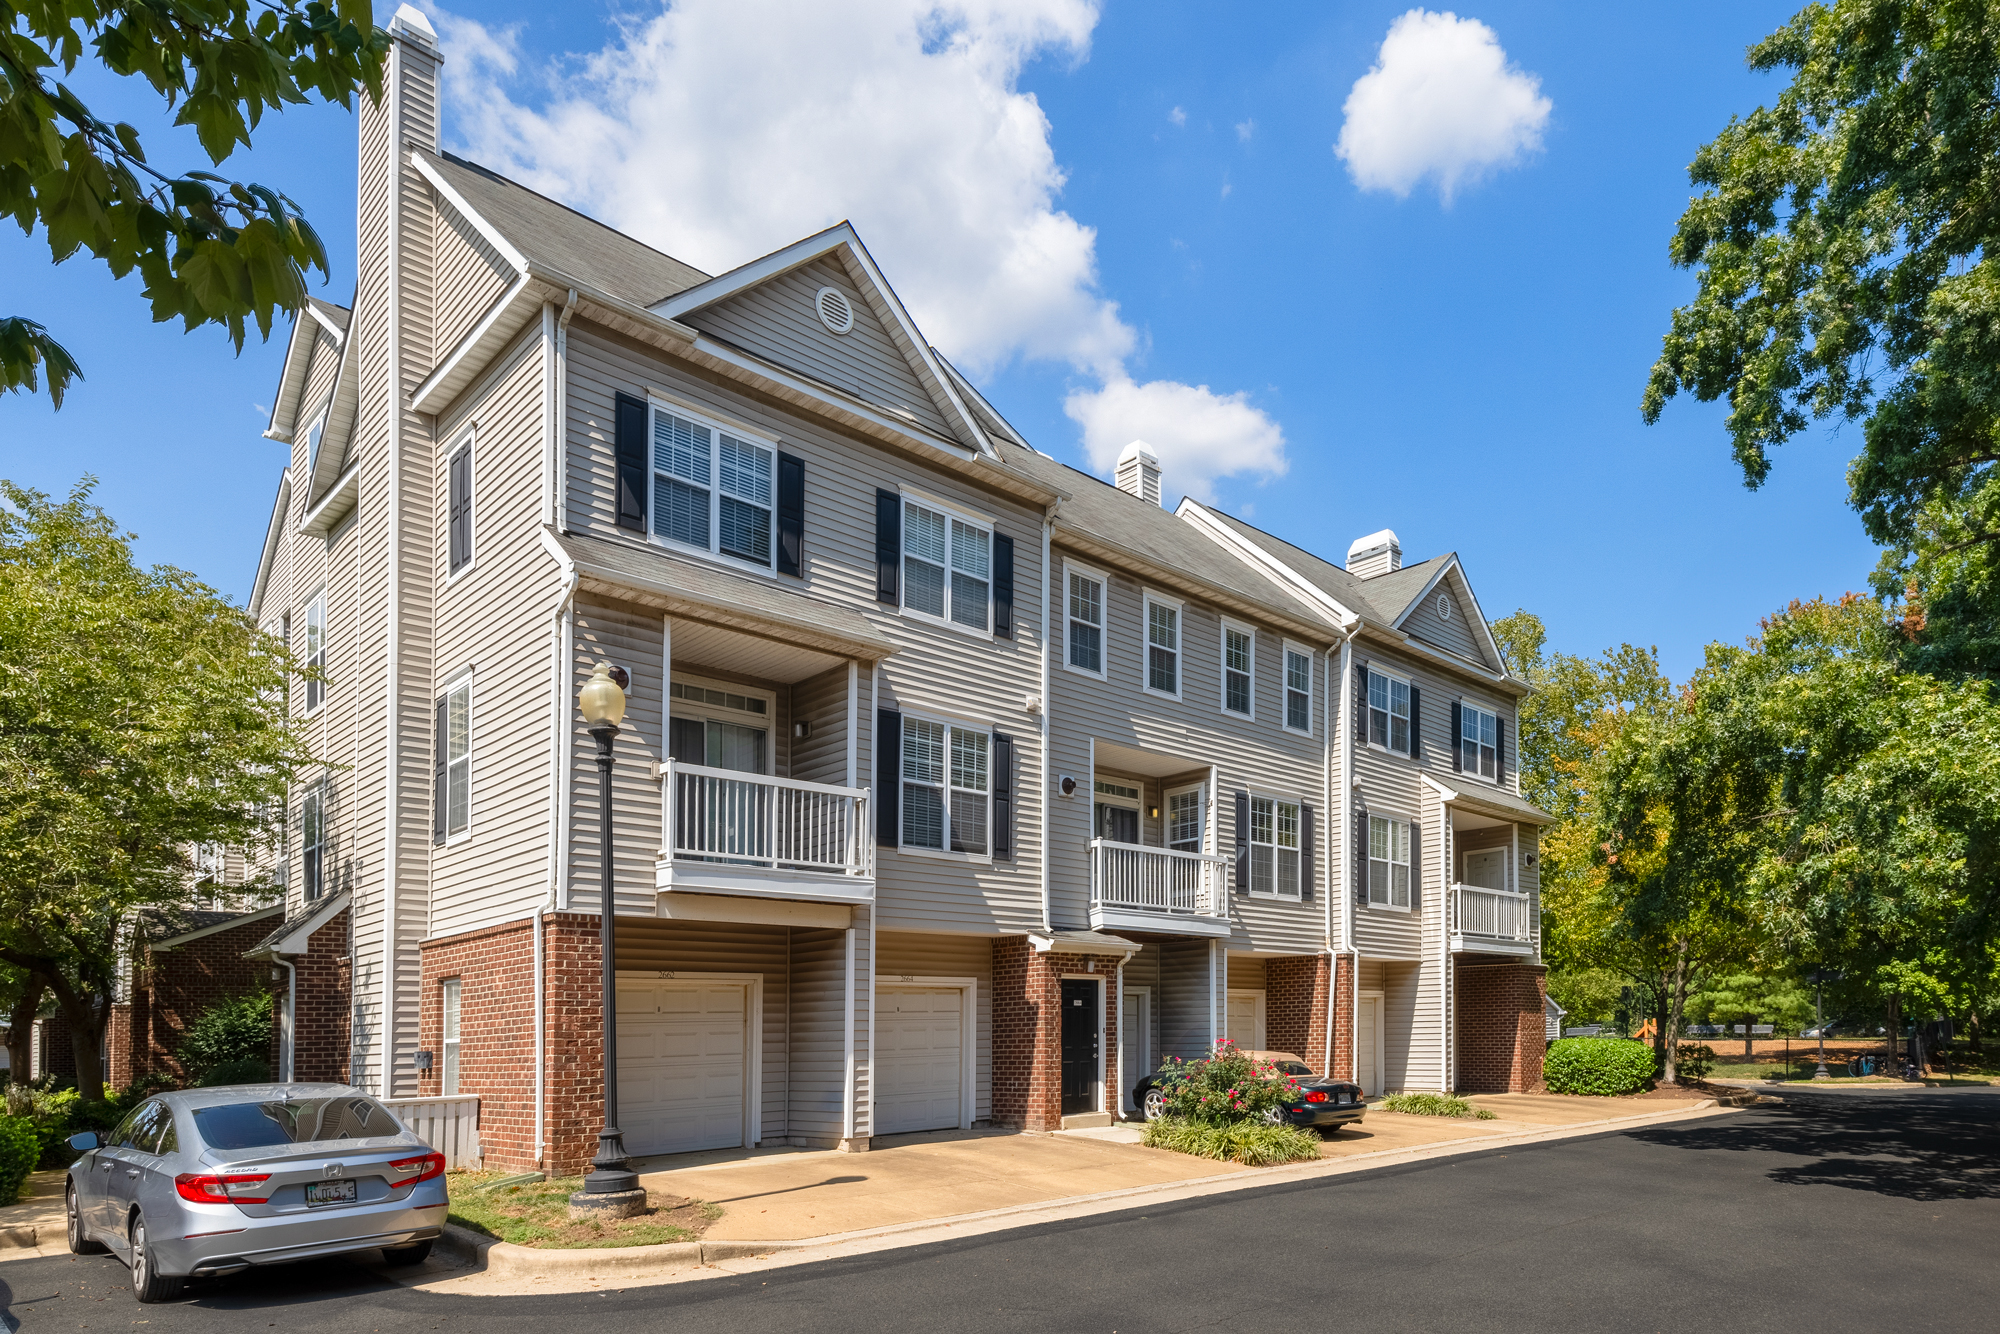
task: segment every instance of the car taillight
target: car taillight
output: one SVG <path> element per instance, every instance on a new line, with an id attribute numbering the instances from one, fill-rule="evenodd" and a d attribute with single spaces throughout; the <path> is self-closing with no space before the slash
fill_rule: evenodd
<path id="1" fill-rule="evenodd" d="M 1328 1094 L 1322 1091 L 1308 1092 L 1305 1097 L 1305 1101 L 1311 1103 L 1322 1103 L 1328 1101 Z"/>
<path id="2" fill-rule="evenodd" d="M 223 1175 L 182 1173 L 175 1177 L 176 1190 L 181 1197 L 192 1202 L 209 1203 L 261 1204 L 269 1201 L 268 1189 L 262 1184 L 269 1180 L 270 1174 L 241 1174 Z"/>
<path id="3" fill-rule="evenodd" d="M 392 1182 L 391 1189 L 398 1189 L 442 1176 L 446 1169 L 446 1159 L 441 1153 L 433 1151 L 422 1155 L 391 1161 L 388 1165 L 394 1172 L 413 1174 L 406 1180 Z"/>

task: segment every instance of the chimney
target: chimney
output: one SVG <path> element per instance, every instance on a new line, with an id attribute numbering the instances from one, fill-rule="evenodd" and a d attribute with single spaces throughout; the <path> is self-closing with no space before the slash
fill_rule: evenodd
<path id="1" fill-rule="evenodd" d="M 1161 484 L 1161 466 L 1157 455 L 1145 441 L 1135 440 L 1126 446 L 1118 458 L 1115 470 L 1116 485 L 1122 490 L 1154 505 L 1162 505 Z"/>
<path id="2" fill-rule="evenodd" d="M 1345 568 L 1350 575 L 1364 580 L 1401 569 L 1402 555 L 1397 535 L 1392 530 L 1384 529 L 1355 540 L 1349 547 Z"/>

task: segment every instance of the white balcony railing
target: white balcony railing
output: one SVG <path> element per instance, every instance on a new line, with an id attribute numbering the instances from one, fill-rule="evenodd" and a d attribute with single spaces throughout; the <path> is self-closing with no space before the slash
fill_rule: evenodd
<path id="1" fill-rule="evenodd" d="M 872 840 L 868 836 L 868 791 L 699 766 L 669 759 L 660 766 L 663 783 L 663 859 L 677 867 L 756 868 L 859 880 L 873 877 Z"/>
<path id="2" fill-rule="evenodd" d="M 1221 917 L 1216 905 L 1222 904 L 1230 859 L 1219 856 L 1123 843 L 1099 838 L 1092 841 L 1092 909 L 1192 917 Z"/>
<path id="3" fill-rule="evenodd" d="M 1452 930 L 1456 935 L 1525 943 L 1532 942 L 1530 896 L 1524 893 L 1459 884 L 1453 886 L 1453 909 Z"/>

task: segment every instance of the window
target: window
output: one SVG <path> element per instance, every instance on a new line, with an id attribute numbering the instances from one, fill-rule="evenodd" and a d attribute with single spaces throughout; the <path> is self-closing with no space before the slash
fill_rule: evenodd
<path id="1" fill-rule="evenodd" d="M 1249 630 L 1224 622 L 1222 630 L 1223 686 L 1222 708 L 1227 711 L 1254 717 L 1253 690 L 1254 656 L 1254 634 Z"/>
<path id="2" fill-rule="evenodd" d="M 990 791 L 989 770 L 989 736 L 985 731 L 905 716 L 902 743 L 902 847 L 927 848 L 984 856 L 988 851 Z"/>
<path id="3" fill-rule="evenodd" d="M 1405 909 L 1410 908 L 1410 827 L 1406 822 L 1382 817 L 1369 816 L 1369 866 L 1368 899 L 1369 903 Z"/>
<path id="4" fill-rule="evenodd" d="M 315 712 L 324 700 L 327 685 L 323 678 L 326 660 L 326 596 L 323 588 L 310 600 L 305 615 L 304 662 L 308 677 L 305 683 L 305 704 L 307 714 Z"/>
<path id="5" fill-rule="evenodd" d="M 1460 762 L 1462 771 L 1491 780 L 1497 777 L 1497 719 L 1495 714 L 1462 702 L 1459 707 L 1460 727 Z"/>
<path id="6" fill-rule="evenodd" d="M 442 1017 L 440 1050 L 440 1092 L 442 1096 L 455 1096 L 459 1091 L 460 1057 L 460 1015 L 461 979 L 451 979 L 441 983 L 441 1005 Z"/>
<path id="7" fill-rule="evenodd" d="M 1299 804 L 1270 798 L 1252 796 L 1250 804 L 1251 893 L 1289 898 L 1300 898 L 1301 852 L 1301 820 Z"/>
<path id="8" fill-rule="evenodd" d="M 986 528 L 907 499 L 904 517 L 904 608 L 984 632 L 989 628 L 992 535 Z"/>
<path id="9" fill-rule="evenodd" d="M 676 543 L 770 569 L 774 558 L 773 534 L 775 449 L 656 405 L 653 412 L 653 530 L 656 535 Z"/>
<path id="10" fill-rule="evenodd" d="M 1205 815 L 1204 788 L 1198 786 L 1170 791 L 1167 795 L 1167 844 L 1173 850 L 1198 853 L 1203 850 Z"/>
<path id="11" fill-rule="evenodd" d="M 1095 807 L 1097 837 L 1114 842 L 1136 845 L 1140 843 L 1140 787 L 1098 778 L 1094 784 L 1096 798 Z"/>
<path id="12" fill-rule="evenodd" d="M 1312 730 L 1312 699 L 1313 667 L 1311 654 L 1287 645 L 1284 652 L 1285 672 L 1285 726 L 1291 730 L 1310 734 Z"/>
<path id="13" fill-rule="evenodd" d="M 1179 664 L 1179 605 L 1172 603 L 1156 601 L 1149 593 L 1145 599 L 1147 623 L 1147 642 L 1146 685 L 1149 690 L 1178 697 L 1180 689 Z"/>
<path id="14" fill-rule="evenodd" d="M 305 795 L 301 816 L 301 872 L 303 897 L 309 902 L 320 898 L 322 887 L 323 861 L 326 840 L 325 793 L 323 786 L 311 789 Z"/>
<path id="15" fill-rule="evenodd" d="M 1068 574 L 1068 666 L 1102 676 L 1105 672 L 1103 657 L 1104 615 L 1104 584 L 1102 580 L 1072 569 Z"/>
<path id="16" fill-rule="evenodd" d="M 1408 754 L 1410 750 L 1410 683 L 1371 670 L 1368 674 L 1369 716 L 1369 741 L 1395 752 Z"/>
<path id="17" fill-rule="evenodd" d="M 472 442 L 468 440 L 450 456 L 448 464 L 448 572 L 454 574 L 471 563 L 473 554 L 473 487 Z"/>
<path id="18" fill-rule="evenodd" d="M 669 751 L 674 760 L 701 766 L 757 774 L 766 774 L 769 745 L 768 721 L 774 701 L 768 697 L 739 690 L 720 689 L 689 681 L 674 681 L 670 687 L 670 698 L 677 702 L 671 713 Z"/>
<path id="19" fill-rule="evenodd" d="M 448 839 L 469 829 L 470 779 L 472 763 L 471 728 L 471 705 L 472 679 L 468 676 L 447 693 L 445 710 L 446 736 L 444 740 L 445 835 Z"/>

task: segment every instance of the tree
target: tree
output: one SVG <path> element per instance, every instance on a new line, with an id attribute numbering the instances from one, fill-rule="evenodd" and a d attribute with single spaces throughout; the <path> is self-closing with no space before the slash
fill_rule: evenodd
<path id="1" fill-rule="evenodd" d="M 1992 0 L 1838 0 L 1809 6 L 1748 53 L 1752 70 L 1791 72 L 1791 81 L 1773 104 L 1736 120 L 1696 154 L 1688 176 L 1703 192 L 1688 205 L 1669 247 L 1671 262 L 1697 271 L 1697 296 L 1675 311 L 1641 404 L 1648 423 L 1678 394 L 1729 400 L 1728 431 L 1747 486 L 1765 482 L 1775 447 L 1827 416 L 1863 422 L 1864 448 L 1849 470 L 1850 500 L 1885 553 L 1875 578 L 1878 596 L 1903 604 L 1907 659 L 1926 672 L 2000 675 L 2000 296 L 2000 112 L 2000 4 Z"/>
<path id="2" fill-rule="evenodd" d="M 156 323 L 179 318 L 187 329 L 220 323 L 240 352 L 249 318 L 267 338 L 276 312 L 302 308 L 307 266 L 328 272 L 324 247 L 295 204 L 280 191 L 198 170 L 169 175 L 152 165 L 134 125 L 101 121 L 51 70 L 71 76 L 86 53 L 112 75 L 145 80 L 175 115 L 173 124 L 190 126 L 213 165 L 250 140 L 264 113 L 315 97 L 349 107 L 358 88 L 379 99 L 389 35 L 374 25 L 366 0 L 20 0 L 0 0 L 0 216 L 12 217 L 27 235 L 41 226 L 56 264 L 86 250 L 120 278 L 137 269 Z M 56 407 L 81 369 L 43 325 L 23 316 L 0 317 L 0 392 L 47 389 Z"/>
<path id="3" fill-rule="evenodd" d="M 72 1034 L 80 1090 L 87 1100 L 100 1095 L 100 1053 L 121 943 L 140 909 L 188 906 L 197 891 L 190 849 L 209 842 L 259 847 L 271 834 L 293 775 L 308 759 L 283 707 L 290 665 L 284 647 L 213 590 L 176 568 L 136 566 L 128 540 L 91 501 L 88 479 L 64 502 L 0 481 L 0 745 L 0 961 L 30 973 L 51 993 Z"/>

